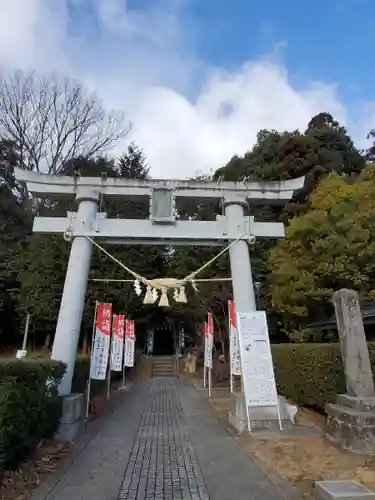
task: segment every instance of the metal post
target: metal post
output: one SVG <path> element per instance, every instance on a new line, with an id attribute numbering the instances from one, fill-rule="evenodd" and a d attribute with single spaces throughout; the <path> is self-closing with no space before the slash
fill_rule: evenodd
<path id="1" fill-rule="evenodd" d="M 62 396 L 70 394 L 82 318 L 89 271 L 92 251 L 92 243 L 83 236 L 78 236 L 73 238 L 60 308 L 51 358 L 65 363 L 67 367 L 59 388 L 59 392 Z M 79 194 L 80 202 L 76 218 L 81 224 L 82 234 L 89 229 L 92 225 L 98 210 L 98 194 L 92 190 Z"/>
<path id="2" fill-rule="evenodd" d="M 110 398 L 110 394 L 111 378 L 111 368 L 110 366 L 108 370 L 107 383 L 107 392 L 106 396 L 107 400 Z"/>
<path id="3" fill-rule="evenodd" d="M 208 368 L 208 395 L 210 399 L 211 397 L 211 393 L 212 377 L 212 373 L 211 375 L 212 369 L 210 368 Z"/>
<path id="4" fill-rule="evenodd" d="M 123 366 L 122 383 L 123 387 L 125 387 L 125 365 Z"/>
<path id="5" fill-rule="evenodd" d="M 30 313 L 27 313 L 26 323 L 25 325 L 23 341 L 22 345 L 22 349 L 24 352 L 27 348 L 27 344 L 29 328 L 30 320 Z"/>

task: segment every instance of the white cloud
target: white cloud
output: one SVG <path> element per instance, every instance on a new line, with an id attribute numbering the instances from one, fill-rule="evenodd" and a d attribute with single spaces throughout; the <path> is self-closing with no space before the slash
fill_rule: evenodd
<path id="1" fill-rule="evenodd" d="M 79 78 L 98 91 L 107 106 L 125 110 L 133 125 L 132 137 L 144 150 L 152 167 L 151 173 L 155 177 L 186 177 L 198 171 L 208 171 L 225 164 L 234 153 L 241 154 L 251 147 L 260 128 L 290 129 L 304 128 L 313 114 L 322 111 L 330 111 L 343 123 L 350 123 L 346 106 L 338 99 L 336 85 L 309 82 L 302 88 L 293 87 L 285 67 L 271 58 L 247 62 L 232 72 L 211 67 L 198 59 L 194 52 L 194 39 L 184 30 L 179 18 L 179 4 L 184 0 L 159 0 L 149 12 L 128 10 L 126 0 L 11 0 L 0 0 L 0 66 L 4 69 L 35 67 L 39 71 L 58 70 Z M 358 130 L 369 123 L 375 118 L 363 115 Z M 68 3 L 75 6 L 75 11 L 68 9 Z"/>

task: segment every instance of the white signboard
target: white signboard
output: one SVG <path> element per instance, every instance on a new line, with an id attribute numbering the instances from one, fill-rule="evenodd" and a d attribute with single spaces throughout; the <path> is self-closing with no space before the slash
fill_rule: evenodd
<path id="1" fill-rule="evenodd" d="M 124 341 L 125 319 L 125 315 L 117 315 L 113 317 L 113 331 L 111 349 L 111 362 L 110 366 L 112 371 L 121 372 L 123 365 L 123 353 Z"/>
<path id="2" fill-rule="evenodd" d="M 236 320 L 235 307 L 234 302 L 228 300 L 229 316 L 229 326 L 230 348 L 230 371 L 231 375 L 241 375 L 241 356 L 239 340 L 238 332 L 236 326 Z"/>
<path id="3" fill-rule="evenodd" d="M 126 326 L 125 349 L 124 365 L 127 367 L 134 367 L 135 343 L 134 321 L 126 320 Z"/>
<path id="4" fill-rule="evenodd" d="M 105 380 L 106 376 L 109 354 L 111 332 L 112 320 L 112 304 L 99 303 L 97 307 L 96 316 L 96 322 L 95 336 L 91 356 L 91 363 L 90 378 L 98 380 Z"/>
<path id="5" fill-rule="evenodd" d="M 252 313 L 237 313 L 237 325 L 240 342 L 242 372 L 246 402 L 248 407 L 261 406 L 277 406 L 278 402 L 269 337 L 266 315 L 264 311 L 257 311 Z"/>

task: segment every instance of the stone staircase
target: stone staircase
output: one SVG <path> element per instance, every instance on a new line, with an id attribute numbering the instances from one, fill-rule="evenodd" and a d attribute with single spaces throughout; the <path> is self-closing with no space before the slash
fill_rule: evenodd
<path id="1" fill-rule="evenodd" d="M 175 377 L 175 358 L 172 354 L 172 356 L 154 356 L 152 359 L 152 377 Z"/>

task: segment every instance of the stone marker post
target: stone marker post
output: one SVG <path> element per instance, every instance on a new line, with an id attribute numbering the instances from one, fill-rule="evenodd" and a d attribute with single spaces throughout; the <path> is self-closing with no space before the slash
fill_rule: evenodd
<path id="1" fill-rule="evenodd" d="M 326 404 L 327 420 L 327 437 L 345 449 L 365 454 L 375 454 L 375 393 L 373 377 L 357 291 L 342 289 L 334 293 L 333 299 L 340 342 L 342 358 L 345 375 L 347 393 L 343 395 L 338 395 L 337 404 Z"/>
<path id="2" fill-rule="evenodd" d="M 374 385 L 371 366 L 360 306 L 357 292 L 346 289 L 342 289 L 335 293 L 333 298 L 337 324 L 339 335 L 344 369 L 345 373 L 347 394 L 354 397 L 370 397 L 375 396 Z"/>

